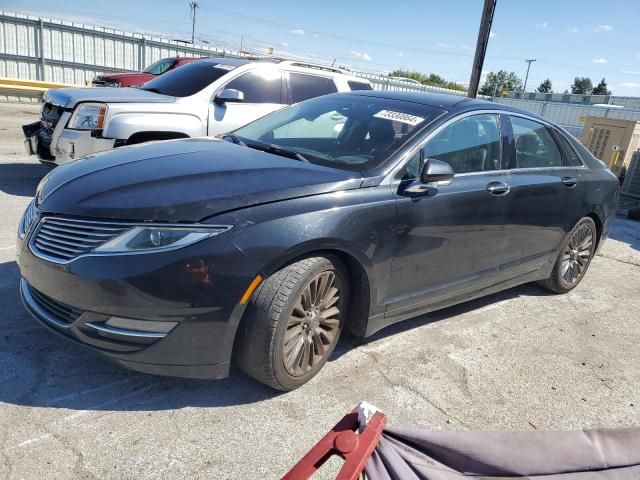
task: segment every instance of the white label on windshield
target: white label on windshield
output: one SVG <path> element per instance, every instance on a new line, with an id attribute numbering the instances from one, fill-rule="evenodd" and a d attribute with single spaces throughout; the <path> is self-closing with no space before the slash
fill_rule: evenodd
<path id="1" fill-rule="evenodd" d="M 233 65 L 221 64 L 215 64 L 214 67 L 215 68 L 230 71 L 237 67 Z"/>
<path id="2" fill-rule="evenodd" d="M 373 117 L 382 118 L 407 124 L 414 126 L 422 122 L 424 118 L 417 116 L 400 112 L 393 111 L 387 110 L 382 110 L 377 113 L 373 115 Z"/>

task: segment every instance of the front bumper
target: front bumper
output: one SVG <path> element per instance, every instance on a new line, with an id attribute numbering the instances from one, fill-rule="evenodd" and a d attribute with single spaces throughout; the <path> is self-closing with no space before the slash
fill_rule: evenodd
<path id="1" fill-rule="evenodd" d="M 42 163 L 57 165 L 81 158 L 87 155 L 113 149 L 115 143 L 115 139 L 102 138 L 94 135 L 90 130 L 74 130 L 56 127 L 53 132 L 41 126 L 41 121 L 22 126 L 25 137 L 25 147 L 28 155 L 35 155 Z"/>
<path id="2" fill-rule="evenodd" d="M 67 339 L 91 349 L 130 369 L 153 374 L 195 378 L 219 379 L 228 376 L 236 328 L 245 308 L 238 302 L 253 275 L 248 260 L 233 244 L 222 241 L 215 241 L 216 253 L 213 257 L 210 252 L 214 238 L 177 251 L 153 254 L 81 257 L 65 265 L 48 262 L 34 255 L 25 241 L 18 240 L 18 260 L 21 276 L 21 296 L 26 309 L 43 325 Z M 176 326 L 166 334 L 155 334 L 110 328 L 105 322 L 113 317 L 156 322 L 175 322 Z"/>

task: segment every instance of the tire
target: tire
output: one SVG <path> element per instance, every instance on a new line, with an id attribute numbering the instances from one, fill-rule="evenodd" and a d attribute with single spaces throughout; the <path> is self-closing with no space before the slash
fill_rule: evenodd
<path id="1" fill-rule="evenodd" d="M 539 285 L 546 289 L 556 293 L 567 293 L 577 286 L 581 281 L 587 271 L 595 252 L 597 241 L 597 230 L 594 221 L 589 217 L 582 217 L 574 227 L 564 241 L 553 269 L 549 278 L 538 282 Z"/>
<path id="2" fill-rule="evenodd" d="M 266 279 L 253 294 L 237 334 L 235 353 L 237 363 L 251 377 L 277 390 L 288 391 L 298 388 L 316 375 L 329 358 L 337 343 L 344 324 L 348 306 L 349 288 L 347 271 L 340 261 L 333 257 L 310 257 L 298 261 L 283 268 Z M 316 291 L 321 291 L 322 300 L 315 301 Z"/>

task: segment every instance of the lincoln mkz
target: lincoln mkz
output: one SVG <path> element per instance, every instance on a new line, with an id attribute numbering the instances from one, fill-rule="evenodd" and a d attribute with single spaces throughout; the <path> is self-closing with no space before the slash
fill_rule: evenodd
<path id="1" fill-rule="evenodd" d="M 614 221 L 619 182 L 605 166 L 564 130 L 545 119 L 489 102 L 437 95 L 362 91 L 319 97 L 282 109 L 220 138 L 174 140 L 121 148 L 83 158 L 56 168 L 43 179 L 19 226 L 18 245 L 22 297 L 28 311 L 50 330 L 101 353 L 127 367 L 147 373 L 213 379 L 227 377 L 232 360 L 253 378 L 281 391 L 295 389 L 316 375 L 330 356 L 344 328 L 364 338 L 393 323 L 534 280 L 557 294 L 578 286 Z"/>

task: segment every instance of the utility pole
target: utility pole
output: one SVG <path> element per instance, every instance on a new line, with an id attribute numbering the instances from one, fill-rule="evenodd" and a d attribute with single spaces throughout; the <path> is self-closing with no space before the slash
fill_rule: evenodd
<path id="1" fill-rule="evenodd" d="M 197 2 L 198 1 L 193 0 L 195 1 L 190 2 L 189 5 L 191 9 L 192 23 L 192 35 L 191 42 L 192 40 L 192 45 L 194 45 L 195 37 L 196 14 L 196 10 L 199 6 Z"/>
<path id="2" fill-rule="evenodd" d="M 476 98 L 478 91 L 482 69 L 486 52 L 491 29 L 492 22 L 497 0 L 485 0 L 482 15 L 478 36 L 474 59 L 467 96 L 471 98 Z"/>
<path id="3" fill-rule="evenodd" d="M 528 59 L 524 61 L 528 63 L 523 89 L 523 93 L 527 92 L 526 91 L 526 87 L 528 79 L 531 63 L 536 61 L 536 59 Z"/>

